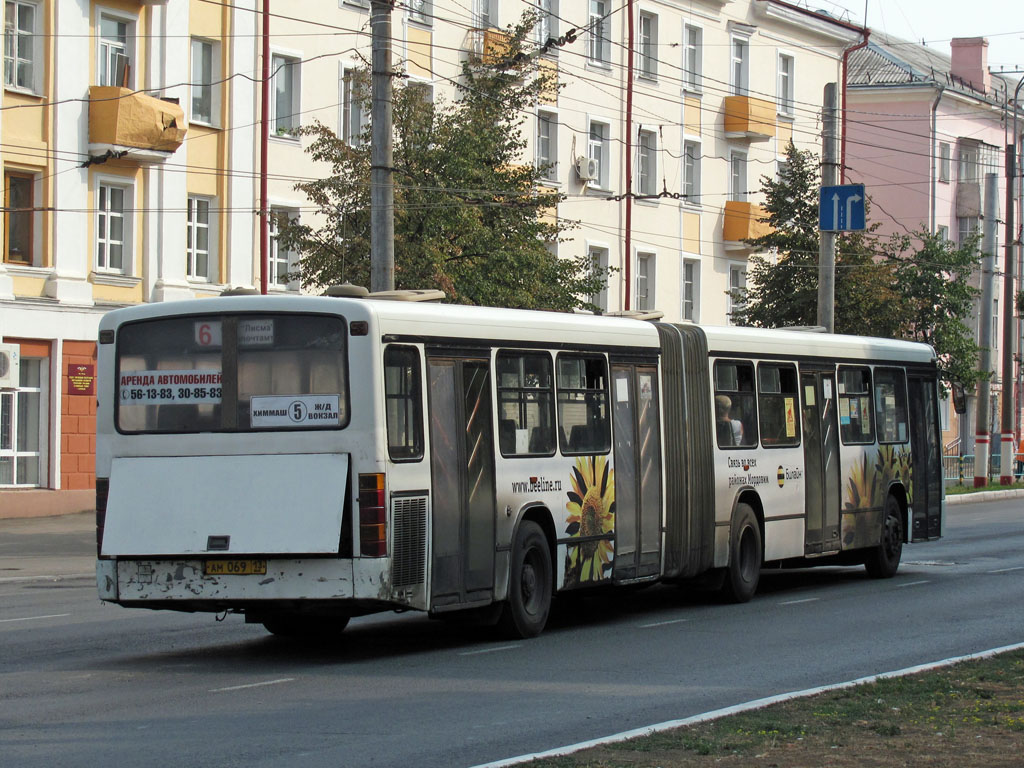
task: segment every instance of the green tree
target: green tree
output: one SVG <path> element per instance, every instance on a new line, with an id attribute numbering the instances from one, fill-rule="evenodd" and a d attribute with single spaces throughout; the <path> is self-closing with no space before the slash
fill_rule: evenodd
<path id="1" fill-rule="evenodd" d="M 587 299 L 606 285 L 607 273 L 600 274 L 588 258 L 558 259 L 549 247 L 562 239 L 569 223 L 553 215 L 561 193 L 539 183 L 546 169 L 524 159 L 524 123 L 542 93 L 558 87 L 553 77 L 541 68 L 526 42 L 537 19 L 530 11 L 508 31 L 508 46 L 464 62 L 455 101 L 432 104 L 418 84 L 396 85 L 393 100 L 395 204 L 395 288 L 442 288 L 451 302 L 471 304 L 563 310 L 591 306 Z M 298 222 L 283 223 L 280 242 L 300 255 L 299 267 L 305 284 L 323 287 L 347 281 L 368 286 L 370 269 L 370 128 L 355 147 L 318 122 L 301 130 L 313 139 L 308 151 L 317 160 L 330 164 L 331 176 L 296 185 L 315 205 L 321 223 L 317 228 Z M 358 95 L 368 107 L 368 79 L 364 72 Z"/>

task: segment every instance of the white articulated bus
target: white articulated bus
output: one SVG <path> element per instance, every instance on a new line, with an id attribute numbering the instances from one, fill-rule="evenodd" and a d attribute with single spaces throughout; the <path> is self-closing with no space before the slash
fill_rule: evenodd
<path id="1" fill-rule="evenodd" d="M 553 595 L 574 590 L 657 581 L 720 580 L 724 595 L 741 602 L 754 596 L 761 567 L 862 563 L 874 577 L 895 574 L 904 542 L 938 538 L 943 515 L 936 359 L 930 347 L 906 342 L 797 332 L 679 325 L 632 319 L 368 299 L 235 296 L 128 308 L 106 314 L 100 325 L 97 463 L 97 573 L 100 598 L 128 607 L 238 613 L 280 635 L 339 631 L 350 617 L 385 610 L 422 610 L 437 616 L 476 609 L 516 636 L 535 636 L 545 625 Z"/>

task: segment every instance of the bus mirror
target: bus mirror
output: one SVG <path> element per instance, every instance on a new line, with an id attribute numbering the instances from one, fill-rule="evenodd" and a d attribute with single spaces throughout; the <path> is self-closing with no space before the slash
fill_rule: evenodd
<path id="1" fill-rule="evenodd" d="M 963 385 L 958 382 L 952 384 L 952 393 L 954 410 L 958 414 L 964 414 L 966 411 L 966 397 Z"/>

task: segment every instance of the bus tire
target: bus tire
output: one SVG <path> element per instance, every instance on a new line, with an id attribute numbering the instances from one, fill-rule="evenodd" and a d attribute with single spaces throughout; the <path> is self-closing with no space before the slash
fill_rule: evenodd
<path id="1" fill-rule="evenodd" d="M 513 544 L 508 595 L 499 624 L 502 635 L 517 638 L 528 638 L 538 636 L 545 626 L 550 610 L 553 580 L 552 560 L 547 540 L 539 525 L 531 521 L 523 521 L 519 527 Z"/>
<path id="2" fill-rule="evenodd" d="M 730 558 L 722 593 L 727 602 L 740 603 L 748 602 L 754 595 L 757 589 L 763 556 L 762 537 L 760 527 L 753 509 L 747 504 L 741 502 L 737 506 L 731 529 L 730 548 Z"/>
<path id="3" fill-rule="evenodd" d="M 900 504 L 893 494 L 887 496 L 884 509 L 880 540 L 877 546 L 870 550 L 865 557 L 865 569 L 871 578 L 892 578 L 897 572 L 901 558 L 904 533 Z"/>
<path id="4" fill-rule="evenodd" d="M 349 623 L 349 617 L 343 616 L 334 616 L 324 617 L 289 614 L 283 614 L 267 618 L 262 621 L 264 628 L 275 636 L 293 639 L 318 640 L 325 640 L 342 633 Z"/>

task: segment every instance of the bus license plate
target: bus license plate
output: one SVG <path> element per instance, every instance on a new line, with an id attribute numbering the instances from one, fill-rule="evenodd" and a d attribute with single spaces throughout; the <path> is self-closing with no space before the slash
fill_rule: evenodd
<path id="1" fill-rule="evenodd" d="M 262 575 L 267 573 L 267 560 L 211 560 L 205 562 L 204 575 Z"/>

